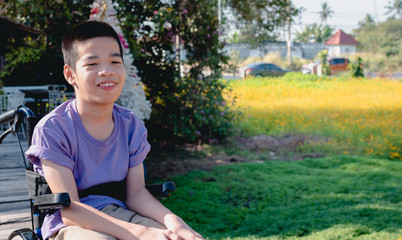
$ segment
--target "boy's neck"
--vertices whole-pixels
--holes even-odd
[[[78,101],[76,103],[76,107],[81,120],[84,126],[90,135],[99,140],[106,140],[110,136],[113,131],[114,126],[113,117],[113,104],[105,105],[95,105],[83,104]]]
[[[114,104],[103,105],[99,104],[98,105],[92,104],[84,104],[77,100],[76,103],[76,107],[80,117],[84,117],[90,121],[93,121],[96,125],[96,123],[100,123],[105,121],[109,121],[112,117],[113,108]]]

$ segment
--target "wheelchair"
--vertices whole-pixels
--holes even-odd
[[[11,124],[11,127],[0,135],[0,145],[11,132],[17,138],[23,157],[28,188],[28,192],[30,204],[31,214],[32,229],[27,228],[15,230],[9,235],[8,240],[16,239],[31,240],[42,240],[41,233],[41,227],[45,216],[52,213],[57,210],[69,207],[71,202],[68,193],[59,193],[53,194],[50,189],[44,177],[33,171],[33,165],[25,159],[23,148],[18,134],[23,123],[26,125],[25,129],[29,148],[32,138],[33,131],[35,126],[41,118],[41,116],[36,116],[28,107],[20,106],[15,109],[0,115],[0,125]],[[80,198],[90,195],[102,195],[103,192],[113,193],[111,196],[121,197],[125,187],[121,182],[112,182],[91,187],[79,193]],[[162,199],[170,196],[173,191],[177,190],[174,182],[165,182],[158,184],[145,184],[148,191],[156,198]],[[120,192],[115,190],[120,188]]]

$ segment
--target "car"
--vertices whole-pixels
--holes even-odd
[[[333,75],[337,74],[341,72],[345,72],[349,70],[348,67],[350,61],[346,58],[340,57],[328,57],[327,60],[330,70],[330,74]],[[316,60],[318,61],[307,63],[309,64],[304,64],[302,67],[301,72],[305,74],[317,74],[317,66],[321,64],[321,60]]]
[[[244,78],[251,76],[261,77],[270,76],[281,76],[285,74],[290,71],[282,69],[276,65],[271,63],[257,62],[258,63],[253,63],[241,68],[240,69],[240,75],[243,79]]]
[[[329,64],[330,69],[330,73],[331,75],[341,73],[339,72],[344,72],[348,71],[349,60],[346,58],[338,57],[340,58],[328,58],[327,60]]]

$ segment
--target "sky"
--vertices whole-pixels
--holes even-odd
[[[389,5],[389,2],[395,0],[292,0],[292,3],[297,7],[302,7],[306,9],[301,16],[301,24],[296,24],[293,31],[301,32],[305,24],[319,23],[321,22],[320,17],[320,13],[322,3],[327,2],[329,7],[333,11],[332,15],[327,21],[327,23],[336,30],[341,29],[347,33],[352,33],[352,30],[358,27],[358,22],[363,20],[368,13],[373,16],[375,21],[382,22],[386,20],[387,16],[384,15],[386,11],[385,6]]]

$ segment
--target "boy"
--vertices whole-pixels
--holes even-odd
[[[76,99],[67,101],[43,118],[36,126],[31,146],[25,154],[35,166],[35,170],[44,175],[53,193],[68,192],[72,201],[71,206],[46,217],[42,229],[43,239],[184,239],[204,239],[193,230],[180,218],[166,208],[145,189],[142,160],[143,161],[150,148],[147,140],[147,132],[142,122],[131,111],[114,104],[121,92],[125,81],[125,69],[123,65],[121,44],[118,36],[112,27],[103,22],[89,21],[77,25],[68,31],[63,39],[62,48],[65,64],[63,73],[68,83],[74,87]],[[101,183],[125,181],[126,187],[125,197],[120,199],[110,193],[79,196],[81,191]]]

